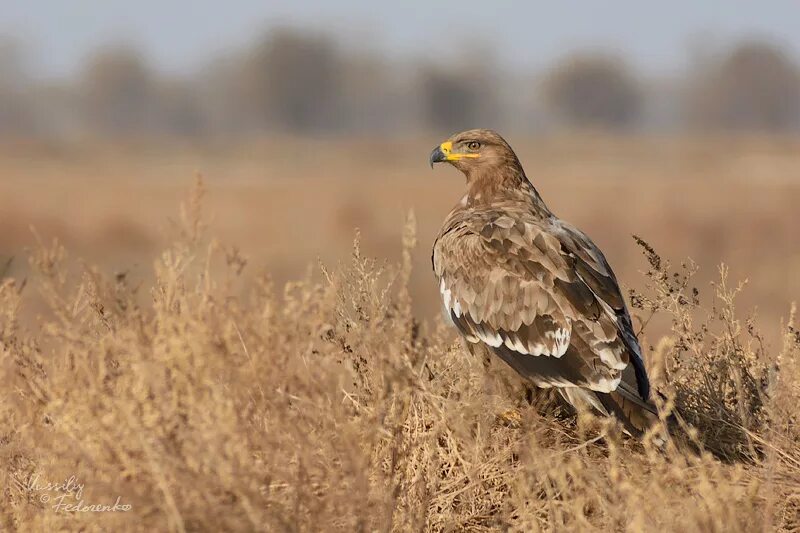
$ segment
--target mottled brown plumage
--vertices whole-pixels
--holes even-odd
[[[591,405],[603,414],[619,416],[630,433],[640,433],[657,417],[655,408],[649,401],[649,384],[628,311],[614,275],[602,253],[585,234],[553,215],[526,176],[517,156],[503,138],[491,130],[472,130],[457,134],[434,150],[430,163],[447,161],[466,175],[467,193],[447,217],[434,245],[432,260],[446,312],[469,345],[486,347],[538,387],[556,387],[573,406]]]

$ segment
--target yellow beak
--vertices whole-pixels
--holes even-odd
[[[452,153],[453,144],[450,140],[442,143],[432,151],[430,158],[430,163],[432,167],[434,163],[448,161],[457,161],[466,158],[479,158],[481,154],[465,153]]]

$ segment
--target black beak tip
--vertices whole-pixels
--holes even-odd
[[[435,163],[445,161],[446,157],[442,150],[440,146],[437,146],[431,153],[429,161],[432,169],[434,164]]]

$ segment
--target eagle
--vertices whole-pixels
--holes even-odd
[[[515,152],[498,133],[481,128],[458,133],[436,147],[430,155],[430,164],[447,162],[465,174],[467,192],[448,215],[433,245],[432,263],[447,317],[452,321],[472,353],[488,353],[498,357],[533,385],[542,388],[556,388],[562,397],[577,409],[592,409],[620,420],[626,433],[640,437],[659,417],[650,397],[650,384],[632,322],[616,278],[603,253],[586,234],[553,214],[527,176]]]

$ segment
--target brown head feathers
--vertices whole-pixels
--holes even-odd
[[[487,129],[471,129],[453,135],[434,149],[431,155],[431,163],[447,162],[462,172],[466,176],[468,202],[472,204],[477,203],[488,203],[502,199],[517,200],[541,204],[541,208],[547,210],[540,197],[526,177],[525,172],[516,154],[506,140],[495,131]]]

